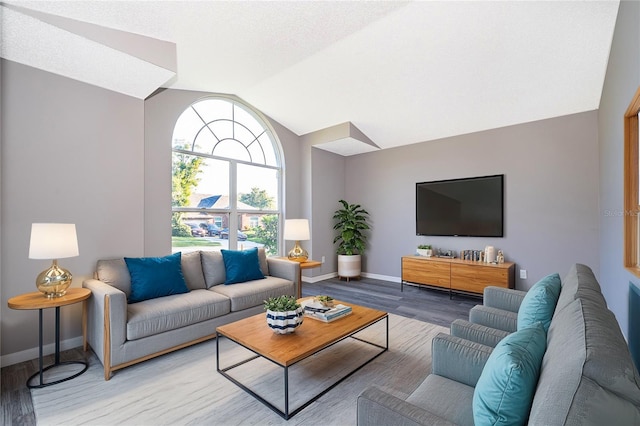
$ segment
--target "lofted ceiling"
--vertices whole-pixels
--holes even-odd
[[[161,87],[236,95],[299,135],[310,134],[348,122],[354,125],[361,139],[349,135],[318,145],[344,156],[598,109],[618,10],[618,1],[575,1],[192,1],[0,1],[1,57],[142,99]]]

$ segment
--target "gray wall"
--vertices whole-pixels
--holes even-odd
[[[610,308],[615,314],[623,331],[627,335],[629,321],[638,321],[640,313],[628,313],[629,288],[630,282],[637,286],[640,280],[627,272],[623,265],[623,219],[621,215],[624,209],[623,196],[623,163],[624,159],[623,122],[624,113],[640,83],[640,16],[640,2],[622,1],[620,5],[599,111],[599,118],[600,198],[599,221],[601,246],[599,251],[601,267],[600,285]],[[640,340],[640,336],[628,336],[630,342]]]
[[[37,357],[38,335],[38,311],[15,311],[7,308],[7,299],[20,294],[36,291],[35,280],[38,273],[47,268],[51,261],[27,259],[31,222],[67,222],[76,224],[80,257],[59,260],[60,265],[70,270],[74,276],[72,287],[80,287],[84,278],[92,276],[97,259],[115,256],[143,254],[143,204],[144,200],[143,163],[143,125],[144,103],[139,100],[2,59],[2,149],[0,197],[1,201],[2,267],[0,273],[1,303],[1,355],[17,354],[28,359]],[[61,340],[76,338],[73,343],[79,344],[81,304],[61,308]],[[45,310],[45,343],[53,343],[54,309]]]
[[[369,248],[363,260],[363,270],[369,275],[395,279],[400,277],[400,256],[414,253],[418,244],[430,243],[436,247],[456,250],[467,249],[482,249],[488,244],[504,250],[507,260],[518,263],[516,267],[528,270],[528,280],[517,279],[517,288],[527,289],[540,278],[552,272],[566,273],[573,262],[589,264],[597,274],[599,270],[598,243],[598,172],[597,113],[589,112],[574,115],[348,157],[345,163],[345,195],[348,201],[360,203],[370,212],[373,229],[369,241]],[[505,238],[416,237],[415,232],[415,182],[487,175],[505,174]],[[319,163],[325,176],[340,171],[341,163],[335,163],[335,169],[327,170],[330,162]],[[314,252],[328,252],[330,247],[316,247],[314,241]],[[314,184],[314,208],[317,203]]]

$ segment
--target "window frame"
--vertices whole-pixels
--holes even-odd
[[[268,169],[275,170],[277,174],[277,201],[275,209],[263,209],[259,210],[259,215],[274,215],[278,216],[277,256],[283,252],[282,226],[284,214],[284,157],[279,138],[271,124],[262,113],[246,103],[236,98],[220,94],[199,98],[187,106],[184,111],[188,110],[198,103],[209,100],[222,100],[231,104],[233,109],[237,106],[252,116],[263,126],[264,134],[268,132],[275,158],[275,165],[266,163],[253,162],[235,158],[205,153],[187,149],[173,148],[173,139],[171,152],[222,161],[229,163],[229,206],[225,208],[204,208],[171,206],[172,213],[178,212],[193,213],[201,212],[211,215],[228,216],[228,229],[240,229],[241,222],[239,216],[247,214],[257,214],[255,210],[238,209],[237,200],[239,195],[237,185],[237,166],[241,164]],[[239,243],[236,232],[229,232],[228,244],[230,249],[239,249]],[[234,117],[231,121],[247,128],[242,122],[238,121]],[[194,148],[195,137],[191,144]],[[255,138],[254,142],[259,140]]]
[[[640,111],[640,86],[633,97],[624,115],[624,198],[623,225],[624,242],[623,259],[624,267],[635,276],[640,277],[639,250],[640,238],[638,234],[639,228],[638,224],[640,207],[639,190],[639,168],[640,140],[638,115]]]

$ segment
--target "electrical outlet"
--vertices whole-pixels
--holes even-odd
[[[325,263],[325,256],[322,256],[321,259],[321,263]]]
[[[521,269],[520,272],[520,279],[527,279],[527,271],[523,269]]]

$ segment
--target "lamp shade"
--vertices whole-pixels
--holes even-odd
[[[75,224],[49,223],[32,223],[29,252],[29,259],[58,259],[79,256],[79,251]]]
[[[308,219],[286,219],[284,227],[284,240],[293,240],[297,241],[310,239],[310,234],[309,223]]]

